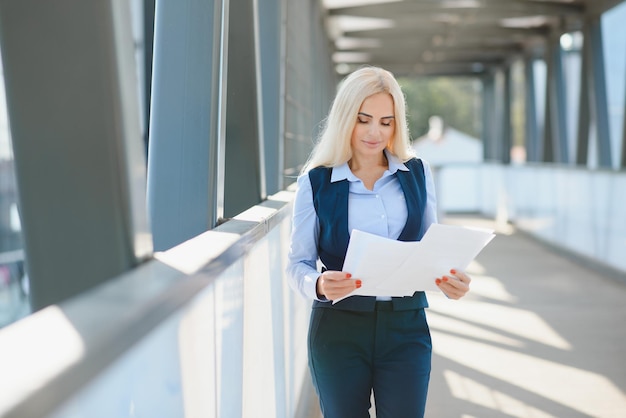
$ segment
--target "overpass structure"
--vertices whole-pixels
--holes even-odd
[[[507,274],[496,261],[513,251],[536,269],[527,275],[546,278],[532,290],[544,295],[561,290],[538,309],[520,316],[547,333],[493,337],[502,324],[487,323],[482,331],[464,328],[478,342],[515,347],[521,362],[538,341],[549,348],[534,365],[549,365],[556,374],[552,385],[566,387],[568,376],[581,385],[591,381],[604,391],[559,391],[543,398],[530,387],[541,375],[512,382],[488,367],[475,369],[448,351],[456,339],[441,334],[441,358],[458,366],[433,385],[431,416],[453,416],[437,400],[453,395],[461,412],[489,416],[618,416],[624,405],[624,372],[620,351],[584,346],[583,353],[614,359],[615,369],[573,358],[579,335],[602,342],[601,324],[573,313],[577,306],[558,297],[580,297],[580,306],[602,314],[600,294],[615,315],[590,317],[606,322],[625,317],[610,295],[623,295],[626,272],[626,173],[626,3],[622,0],[165,0],[57,0],[0,0],[0,46],[5,96],[0,113],[0,267],[4,281],[0,338],[0,416],[13,417],[283,417],[308,416],[315,397],[307,383],[306,348],[308,304],[290,292],[283,277],[289,238],[292,185],[306,159],[341,77],[362,65],[379,65],[404,78],[469,77],[480,84],[482,164],[442,164],[436,171],[442,212],[469,211],[494,220],[503,237],[510,226],[580,264],[568,264],[575,292],[557,272],[548,269],[535,250],[527,254],[503,240],[491,269]],[[579,319],[585,331],[558,336],[538,319],[562,306]],[[476,266],[478,296],[512,303],[523,294],[502,294],[502,283]],[[512,104],[519,93],[512,85],[515,74],[523,74],[523,120],[517,124]],[[456,312],[432,314],[438,331],[445,332]],[[609,334],[613,347],[625,348],[619,320]],[[482,344],[469,345],[475,352],[494,353]],[[489,392],[488,401],[461,388]],[[524,149],[525,159],[512,158],[514,146]],[[594,280],[585,293],[583,273]],[[561,373],[576,362],[576,374]],[[558,354],[573,362],[559,364]]]

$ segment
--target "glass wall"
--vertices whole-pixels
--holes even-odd
[[[285,65],[284,74],[284,130],[283,134],[284,148],[282,153],[283,165],[283,187],[287,186],[295,181],[320,132],[323,119],[329,110],[337,81],[331,60],[331,51],[322,26],[316,23],[321,21],[322,10],[312,2],[300,0],[286,2],[286,16],[284,32]]]
[[[622,3],[602,15],[602,31],[606,72],[607,96],[609,116],[609,122],[613,167],[619,167],[624,127],[624,119],[626,95],[626,24],[626,1]]]
[[[29,298],[29,282],[26,270],[24,247],[18,201],[18,194],[14,158],[9,127],[2,62],[0,62],[0,327],[3,327],[29,314],[31,310]],[[143,73],[142,0],[132,0],[131,4],[134,44],[136,53],[138,86],[143,86]],[[143,99],[143,91],[137,91]],[[142,112],[147,111],[143,106]]]
[[[0,328],[28,314],[30,310],[28,299],[28,280],[25,269],[21,227],[18,206],[17,186],[15,177],[14,162],[8,123],[7,110],[3,75],[0,64]]]

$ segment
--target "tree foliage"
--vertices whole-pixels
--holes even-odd
[[[420,78],[402,78],[398,80],[406,96],[407,108],[407,115],[411,136],[414,140],[427,133],[429,128],[429,117],[434,116],[440,116],[446,125],[480,139],[482,122],[481,109],[481,87],[480,80],[476,78],[454,77],[422,77]]]

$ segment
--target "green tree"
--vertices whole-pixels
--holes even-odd
[[[429,126],[428,120],[432,116],[440,116],[446,125],[480,139],[482,126],[481,107],[481,84],[479,79],[466,77],[421,77],[419,78],[402,78],[398,80],[406,96],[407,108],[407,117],[412,138],[416,139],[428,132]]]

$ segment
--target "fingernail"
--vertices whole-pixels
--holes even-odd
[[[346,276],[346,278],[350,278],[353,276],[349,273],[347,273]]]
[[[456,270],[454,269],[452,269],[451,268],[450,273],[454,275],[455,273],[456,275]]]
[[[360,282],[357,282],[356,284],[356,288],[360,288],[362,286]]]
[[[443,280],[445,282],[449,281],[448,280],[448,278],[447,277],[443,277],[442,281]]]
[[[361,287],[360,286],[362,285],[362,281],[360,280],[356,280],[356,282],[357,286]]]
[[[438,285],[442,282],[441,281],[438,277],[436,280],[436,284]]]

